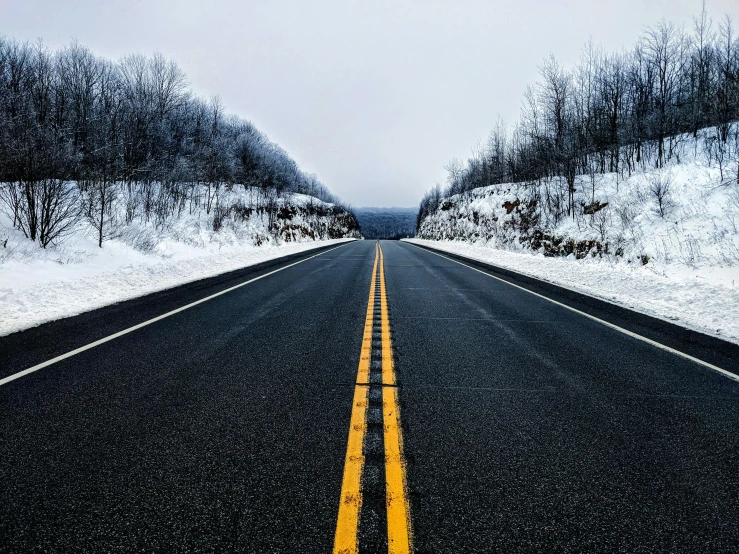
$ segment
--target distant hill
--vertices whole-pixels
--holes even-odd
[[[365,208],[355,208],[354,213],[361,227],[362,235],[368,239],[394,239],[411,237],[415,235],[417,208],[383,208],[367,207]]]

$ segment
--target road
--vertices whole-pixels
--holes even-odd
[[[96,552],[127,551],[326,552],[358,549],[363,552],[739,552],[739,382],[699,364],[456,262],[405,243],[361,241],[275,268],[142,299],[0,339],[0,379],[255,277],[261,278],[6,383],[0,389],[0,552]]]

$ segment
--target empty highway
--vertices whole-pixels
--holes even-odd
[[[209,280],[0,338],[0,515],[0,552],[739,552],[739,381],[708,366],[737,372],[737,347],[705,348],[644,328],[610,317],[606,307],[591,318],[564,306],[571,301],[528,292],[488,272],[405,243],[358,241],[269,267]],[[58,361],[19,375],[59,356]],[[590,306],[572,306],[593,315]],[[700,363],[675,351],[707,361]]]

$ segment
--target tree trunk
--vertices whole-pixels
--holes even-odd
[[[105,189],[101,187],[100,192],[100,201],[101,207],[100,211],[99,228],[99,247],[102,248],[104,219],[105,203],[106,198]]]

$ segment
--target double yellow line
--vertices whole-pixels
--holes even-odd
[[[364,465],[364,442],[370,381],[376,288],[378,284],[378,263],[379,274],[382,380],[383,415],[385,464],[388,552],[392,554],[403,554],[411,552],[412,546],[410,526],[410,514],[405,475],[398,397],[393,359],[384,271],[384,256],[378,242],[376,248],[356,384],[355,388],[334,546],[334,554],[349,554],[358,553],[358,532],[362,500],[362,476]]]

